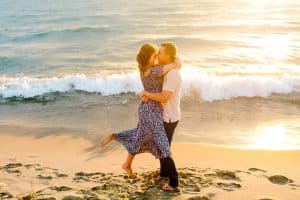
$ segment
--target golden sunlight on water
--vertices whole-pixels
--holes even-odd
[[[247,1],[249,2],[256,5],[263,5],[267,4],[265,5],[276,4],[274,3],[279,4],[286,4],[287,0],[249,0]],[[295,0],[288,0],[290,2],[297,1]]]
[[[284,123],[280,123],[272,126],[260,127],[257,128],[255,134],[252,139],[253,143],[248,147],[251,149],[260,149],[277,150],[281,150],[296,149],[297,147],[296,142],[295,144],[296,138],[292,138],[288,133],[287,135],[287,130]]]
[[[290,36],[288,35],[270,35],[272,36],[267,36],[262,38],[261,40],[257,40],[253,41],[253,45],[254,44],[261,48],[261,52],[263,57],[270,59],[275,60],[280,62],[287,58],[290,54],[291,53],[291,49],[292,41]]]

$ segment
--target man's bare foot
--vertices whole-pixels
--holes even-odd
[[[161,181],[165,182],[168,181],[168,177],[164,177],[160,175],[159,174],[156,178],[155,176],[155,182],[160,182]]]
[[[125,164],[123,164],[122,167],[126,172],[127,173],[129,178],[136,178],[136,176],[137,175],[133,174],[131,166],[129,166]]]
[[[101,145],[101,147],[103,147],[116,138],[111,134],[109,135],[108,135],[104,138],[102,139],[100,143]]]
[[[177,187],[173,187],[171,186],[167,183],[165,183],[165,184],[162,188],[163,191],[168,192],[179,192],[179,189]]]

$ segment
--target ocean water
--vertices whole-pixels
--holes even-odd
[[[162,42],[171,41],[177,44],[183,64],[182,75],[183,79],[182,104],[183,118],[176,139],[180,141],[189,141],[246,148],[294,149],[300,147],[300,97],[300,2],[296,0],[234,0],[196,0],[130,1],[117,0],[113,1],[54,0],[50,1],[34,0],[25,1],[17,0],[1,0],[0,5],[0,132],[46,135],[65,132],[75,135],[85,136],[90,134],[97,138],[108,132],[129,128],[136,125],[138,100],[137,94],[142,88],[135,61],[136,52],[141,44],[149,42],[158,45]],[[267,143],[273,136],[277,138],[276,143]],[[124,117],[129,120],[124,122]]]

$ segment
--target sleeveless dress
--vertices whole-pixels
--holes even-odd
[[[138,111],[139,118],[138,122],[137,127],[132,129],[121,131],[122,132],[113,133],[117,141],[124,145],[126,149],[130,154],[135,155],[135,154],[148,152],[155,156],[155,158],[164,158],[170,156],[170,149],[168,139],[164,128],[163,121],[163,110],[162,105],[158,102],[151,100],[145,103],[141,101]],[[163,66],[155,66],[150,69],[150,73],[146,76],[142,78],[142,82],[145,90],[154,93],[158,93],[162,91],[162,87],[163,79],[161,75],[163,70]]]

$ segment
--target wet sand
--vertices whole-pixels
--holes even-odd
[[[260,129],[276,127],[281,124],[284,134],[288,141],[282,141],[277,147],[293,149],[300,147],[300,137],[298,133],[300,130],[300,108],[299,104],[300,94],[294,94],[285,96],[279,95],[266,98],[237,98],[230,100],[224,100],[209,102],[202,102],[193,98],[183,99],[181,104],[182,118],[176,129],[175,142],[194,142],[219,145],[232,147],[233,146],[244,148],[253,146],[257,141],[257,137],[263,134]],[[136,95],[132,94],[127,94],[105,97],[98,94],[75,93],[65,94],[70,96],[58,98],[54,101],[43,104],[35,102],[22,102],[7,104],[1,104],[0,109],[0,134],[21,135],[33,135],[37,137],[43,137],[47,135],[52,135],[71,134],[75,137],[83,137],[92,141],[98,140],[106,134],[136,127],[138,119],[138,109],[140,101]],[[259,148],[265,148],[265,144],[260,144]]]
[[[208,145],[176,142],[172,144],[172,151],[179,173],[180,183],[179,192],[173,193],[164,193],[160,188],[163,182],[155,182],[154,178],[160,163],[149,154],[142,154],[136,157],[134,164],[134,171],[138,174],[137,179],[129,179],[120,167],[126,156],[126,152],[121,145],[113,143],[104,149],[99,148],[96,140],[92,142],[83,138],[64,135],[40,137],[28,136],[13,136],[6,134],[0,134],[0,199],[118,199],[220,199],[287,199],[296,200],[300,198],[300,186],[299,161],[300,151],[282,151],[248,150],[233,149]]]

